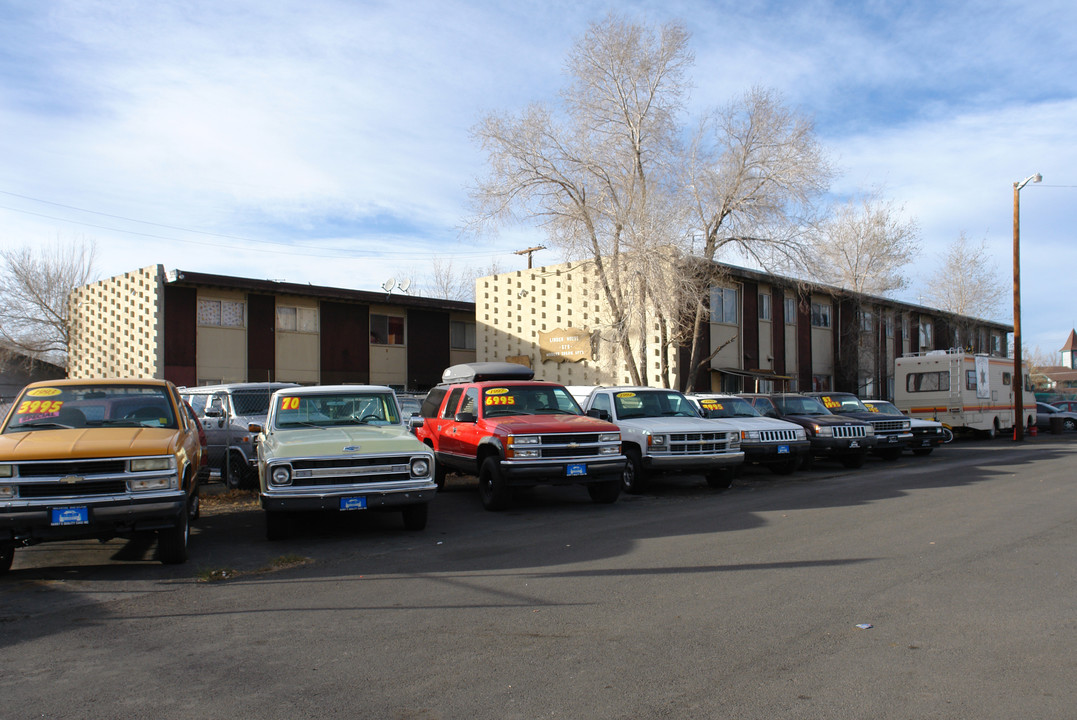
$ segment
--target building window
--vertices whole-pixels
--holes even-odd
[[[276,316],[277,330],[287,332],[318,333],[318,320],[317,309],[289,306],[278,306],[276,310]]]
[[[997,355],[1001,355],[1001,336],[997,334],[992,334],[991,339],[991,350],[992,354]]]
[[[796,325],[796,311],[797,311],[795,298],[791,297],[786,297],[784,300],[785,324]]]
[[[812,375],[812,391],[817,392],[822,392],[831,390],[831,377],[828,375]]]
[[[811,309],[812,327],[828,328],[831,327],[831,305],[826,303],[820,303],[812,302]]]
[[[860,324],[862,332],[869,333],[874,331],[874,314],[870,311],[861,310],[860,315]]]
[[[907,342],[910,338],[910,327],[909,318],[906,316],[902,316],[901,322],[902,334],[902,340]]]
[[[236,301],[201,299],[198,301],[197,316],[197,324],[204,326],[235,327],[244,327],[244,302]]]
[[[472,322],[458,321],[450,321],[450,345],[452,349],[476,350],[476,324]]]
[[[762,320],[771,320],[771,294],[759,294],[759,318]]]
[[[875,384],[874,376],[862,375],[859,382],[859,390],[858,395],[862,398],[872,398],[876,397]]]
[[[885,336],[888,338],[894,338],[894,324],[892,315],[885,315],[883,318]]]
[[[716,287],[711,289],[711,322],[733,324],[737,324],[737,290],[730,288],[718,288]]]
[[[933,327],[931,322],[927,320],[921,320],[919,326],[919,344],[921,348],[933,348]]]
[[[404,345],[404,317],[370,314],[370,342],[373,344]]]

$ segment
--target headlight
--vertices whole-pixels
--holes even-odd
[[[172,478],[167,476],[142,479],[132,479],[127,481],[128,489],[133,492],[155,490],[169,489],[172,484]]]
[[[866,435],[868,436],[872,436],[875,434],[873,426],[869,424],[866,429]]]
[[[518,445],[535,445],[540,444],[541,437],[537,436],[509,436],[508,440],[509,444]]]
[[[817,436],[822,437],[833,437],[833,428],[830,426],[824,426],[815,424],[811,426],[813,431]]]
[[[619,444],[616,446],[605,446],[599,448],[599,455],[620,455],[621,449]]]
[[[911,423],[906,421],[902,423],[902,430],[908,431],[911,427]]]
[[[157,471],[170,470],[174,468],[174,458],[170,456],[168,457],[150,458],[134,459],[130,461],[130,472],[136,472]]]
[[[284,465],[273,467],[270,476],[270,484],[276,486],[286,486],[291,484],[292,475],[290,466]]]
[[[666,446],[666,436],[662,435],[652,435],[648,437],[648,443],[653,446]]]
[[[741,431],[740,436],[740,440],[755,441],[760,441],[760,433],[757,431]]]
[[[430,471],[430,462],[425,458],[415,458],[411,460],[410,469],[410,473],[412,477],[425,477],[429,475]]]
[[[806,431],[801,427],[795,428],[795,436],[797,440],[802,440],[806,439]]]
[[[599,434],[599,442],[620,442],[620,437],[619,433],[610,433],[606,434]]]
[[[729,444],[730,448],[739,448],[740,444],[740,436],[736,433],[730,433],[730,442]]]
[[[14,476],[14,466],[10,465],[0,464],[0,477],[9,478]]]
[[[519,459],[533,459],[541,457],[541,452],[537,449],[529,449],[525,450],[517,449],[512,453],[512,457]]]
[[[16,497],[16,486],[12,485],[0,485],[0,499],[10,499]]]

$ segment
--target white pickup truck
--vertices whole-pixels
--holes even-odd
[[[621,431],[622,451],[628,460],[622,478],[622,489],[630,494],[642,492],[649,477],[667,472],[697,473],[704,475],[709,486],[718,489],[729,488],[744,460],[740,447],[740,432],[735,426],[717,421],[703,419],[684,395],[674,390],[632,386],[614,387],[570,386],[569,390],[589,415],[614,422]]]
[[[703,417],[722,421],[738,428],[746,463],[753,463],[766,466],[776,474],[789,474],[799,467],[810,452],[810,443],[803,428],[798,424],[762,416],[748,401],[733,395],[714,393],[692,393],[687,396]]]

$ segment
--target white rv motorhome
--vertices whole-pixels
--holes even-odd
[[[951,428],[982,431],[991,437],[1015,425],[1014,410],[1013,359],[965,352],[961,350],[937,350],[924,353],[909,354],[895,359],[895,405],[903,412],[915,418],[936,420]],[[1035,395],[1025,374],[1023,402],[1026,427],[1035,426],[1036,414]]]

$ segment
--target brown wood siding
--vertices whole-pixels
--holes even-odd
[[[322,384],[370,383],[369,307],[364,305],[326,301],[320,303],[321,318],[320,343],[320,376]]]
[[[797,336],[797,358],[799,382],[799,391],[807,392],[812,390],[812,378],[813,370],[811,340],[812,327],[811,320],[811,303],[809,298],[798,297],[798,313],[796,330]]]
[[[858,304],[850,299],[841,299],[835,303],[837,318],[833,330],[834,374],[832,387],[836,391],[856,393],[858,388],[859,352],[859,327]]]
[[[779,375],[784,375],[786,371],[785,320],[784,313],[785,307],[784,303],[785,291],[780,288],[773,288],[772,293],[772,313],[771,338],[773,359],[772,366],[775,373]]]
[[[448,367],[450,362],[450,353],[449,314],[440,312],[410,309],[407,314],[407,386],[409,390],[426,390],[440,382],[444,369]]]
[[[742,284],[744,300],[742,321],[743,343],[742,347],[743,359],[742,369],[759,369],[761,365],[759,355],[759,310],[758,285],[753,282],[746,282]]]
[[[165,286],[164,294],[164,378],[179,386],[188,386],[197,384],[197,350],[196,346],[197,330],[197,288]]]
[[[248,305],[247,352],[248,359],[247,380],[251,382],[267,382],[275,380],[275,311],[276,303],[275,296],[250,294],[247,297]]]

